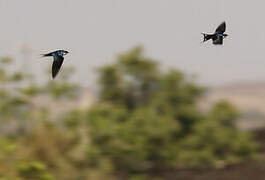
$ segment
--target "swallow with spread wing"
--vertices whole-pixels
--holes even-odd
[[[55,78],[59,71],[63,63],[64,59],[64,55],[68,54],[70,52],[63,50],[58,50],[50,53],[44,54],[43,53],[43,57],[45,57],[52,56],[54,60],[53,59],[52,72],[52,77]]]
[[[214,34],[208,34],[202,33],[204,37],[204,38],[203,42],[207,41],[211,39],[212,39],[214,45],[222,45],[223,43],[223,39],[227,37],[228,35],[224,33],[226,30],[226,23],[224,22],[220,24],[217,28]]]

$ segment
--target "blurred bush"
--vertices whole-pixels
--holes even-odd
[[[153,60],[144,56],[141,47],[137,47],[126,53],[119,56],[116,62],[110,65],[103,66],[100,70],[99,84],[100,88],[99,103],[87,112],[87,122],[90,127],[89,134],[93,148],[91,151],[96,152],[95,156],[108,158],[114,166],[115,170],[125,174],[144,173],[168,168],[199,167],[223,167],[229,164],[239,162],[253,157],[257,149],[257,144],[253,142],[249,134],[238,130],[235,126],[235,121],[239,115],[236,109],[227,102],[221,102],[215,105],[210,112],[204,113],[200,111],[197,105],[198,98],[205,92],[205,88],[196,84],[193,79],[186,76],[177,70],[161,71],[158,64]]]
[[[195,83],[193,79],[174,69],[162,71],[159,65],[152,59],[144,57],[142,47],[137,47],[119,56],[113,64],[105,65],[99,69],[98,88],[99,86],[98,100],[92,108],[81,110],[75,107],[66,110],[64,107],[67,103],[76,102],[81,91],[79,86],[68,81],[73,69],[64,69],[56,80],[47,82],[40,85],[33,76],[19,71],[12,71],[8,68],[14,60],[7,57],[2,58],[0,64],[0,179],[42,180],[63,179],[95,179],[148,179],[151,175],[168,169],[189,168],[217,168],[247,160],[253,157],[257,151],[257,145],[253,140],[250,134],[238,130],[234,124],[239,115],[238,111],[228,103],[224,101],[218,103],[208,112],[201,112],[197,102],[206,89]],[[40,106],[39,96],[50,99],[51,103]],[[59,107],[63,105],[64,114],[56,114]],[[50,105],[55,103],[55,107]]]

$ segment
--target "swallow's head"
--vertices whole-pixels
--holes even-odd
[[[228,35],[229,34],[223,34],[223,36],[225,39]]]
[[[68,51],[64,50],[58,50],[57,53],[58,55],[63,56],[69,53]]]

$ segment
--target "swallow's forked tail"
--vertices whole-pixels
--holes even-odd
[[[49,54],[41,54],[42,57],[52,56],[52,53],[47,53]]]
[[[201,34],[205,37],[204,38],[202,43],[211,39],[212,39],[212,35],[211,34],[207,34],[203,33]]]

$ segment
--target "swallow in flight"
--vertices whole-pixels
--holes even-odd
[[[223,43],[223,39],[227,37],[228,35],[224,33],[226,30],[226,24],[227,23],[223,22],[216,28],[218,29],[216,29],[214,34],[208,34],[202,33],[204,37],[204,38],[203,42],[207,41],[211,39],[212,39],[214,45],[222,45]]]
[[[59,71],[62,65],[64,60],[64,56],[70,52],[63,50],[59,50],[49,53],[45,54],[44,53],[42,57],[45,57],[52,56],[54,60],[53,59],[52,70],[52,77],[55,78]]]

